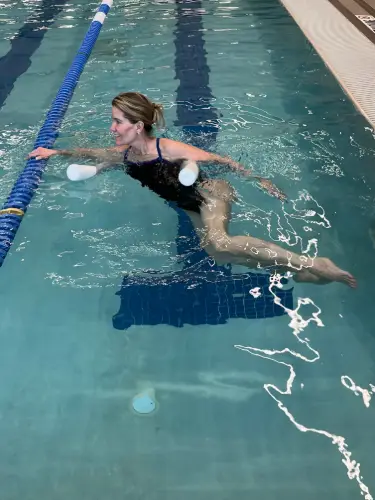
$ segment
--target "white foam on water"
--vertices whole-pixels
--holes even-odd
[[[369,384],[370,388],[370,390],[361,388],[361,387],[356,385],[354,381],[353,381],[349,376],[345,375],[341,377],[341,381],[344,386],[345,387],[350,390],[357,396],[362,395],[363,401],[365,406],[368,408],[370,407],[370,403],[372,398],[372,396],[375,392],[375,386],[371,384]]]
[[[260,291],[260,288],[258,287],[256,287],[252,289],[248,292],[255,298],[259,298],[262,295]]]

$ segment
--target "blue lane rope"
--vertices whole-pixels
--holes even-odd
[[[74,92],[77,83],[99,35],[104,21],[112,5],[113,0],[103,0],[97,11],[81,45],[48,113],[45,122],[40,130],[34,145],[34,150],[38,147],[51,148],[58,136],[58,131]],[[40,182],[47,160],[37,160],[33,158],[28,160],[24,169],[19,176],[0,212],[0,267],[2,265],[14,239],[23,217]]]

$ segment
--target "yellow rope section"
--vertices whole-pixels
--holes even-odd
[[[17,215],[21,217],[24,215],[24,211],[18,208],[8,208],[0,210],[0,215],[6,214]]]

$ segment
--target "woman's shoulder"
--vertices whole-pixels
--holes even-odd
[[[184,144],[179,142],[168,138],[162,137],[163,138],[159,138],[159,144],[161,148],[166,150],[166,151],[175,149],[180,144]]]
[[[187,151],[192,147],[185,143],[166,138],[160,138],[159,143],[162,154],[168,156],[172,158],[178,159],[183,158]]]
[[[166,138],[162,138],[159,143],[161,151],[163,156],[166,156],[174,160],[183,160],[204,161],[208,161],[213,156],[209,153],[201,149],[191,145],[181,142]]]

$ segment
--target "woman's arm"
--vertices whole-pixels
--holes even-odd
[[[287,200],[287,196],[270,181],[259,176],[253,174],[251,170],[246,168],[239,163],[228,157],[224,157],[211,153],[205,151],[199,148],[179,142],[168,139],[163,139],[161,142],[163,150],[163,153],[167,158],[175,161],[180,160],[190,160],[203,163],[210,162],[227,165],[235,171],[240,172],[247,177],[251,177],[257,180],[262,188],[266,190],[270,194],[283,201]]]
[[[227,165],[235,171],[238,171],[248,176],[252,176],[260,179],[260,177],[253,175],[251,170],[246,168],[242,165],[229,157],[224,157],[208,152],[196,147],[168,139],[163,139],[162,144],[165,156],[169,157],[172,160],[190,160],[205,163],[217,163]]]
[[[49,149],[40,147],[31,152],[28,156],[28,158],[35,157],[37,160],[46,159],[52,156],[59,155],[73,157],[89,158],[90,159],[98,160],[107,164],[111,164],[115,165],[123,162],[124,152],[127,146],[120,146],[104,149],[91,149],[79,148],[71,150],[65,150]]]

